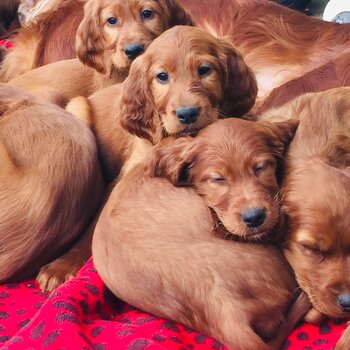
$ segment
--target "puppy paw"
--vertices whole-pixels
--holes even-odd
[[[304,319],[306,322],[311,323],[317,325],[321,324],[322,322],[326,321],[327,317],[323,314],[314,308],[311,308],[305,316]]]
[[[67,281],[75,277],[77,273],[82,266],[82,264],[74,263],[70,261],[60,258],[58,258],[52,262],[42,267],[39,272],[37,277],[37,281],[39,285],[42,290],[50,292],[55,289],[66,281]]]

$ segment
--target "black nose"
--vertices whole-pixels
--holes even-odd
[[[199,111],[198,107],[192,106],[188,107],[180,107],[177,109],[176,114],[178,118],[182,124],[190,124],[196,122],[196,119],[197,121],[199,115]]]
[[[263,224],[265,220],[266,216],[266,214],[265,209],[261,208],[255,208],[253,209],[249,209],[243,212],[241,215],[243,222],[249,227],[257,227]]]
[[[144,51],[144,46],[141,44],[137,43],[133,43],[128,45],[127,44],[124,48],[124,51],[128,58],[130,59],[134,59]]]
[[[350,311],[350,294],[348,293],[342,293],[344,294],[339,294],[337,297],[337,301],[339,306],[340,306],[343,311],[348,312]]]

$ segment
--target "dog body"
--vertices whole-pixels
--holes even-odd
[[[317,322],[323,314],[331,318],[350,319],[350,264],[348,255],[350,242],[350,199],[350,175],[349,171],[350,159],[350,88],[339,88],[320,93],[303,95],[285,106],[263,115],[264,119],[280,120],[293,117],[300,119],[300,124],[288,152],[286,162],[286,172],[283,184],[283,204],[288,223],[288,233],[285,240],[284,252],[295,273],[300,286],[308,295],[314,308],[308,315],[307,320],[311,322]],[[346,349],[349,344],[340,346],[336,349]],[[346,331],[344,336],[350,337]]]
[[[292,100],[294,98],[308,92],[322,92],[333,88],[346,86],[350,86],[350,53],[347,52],[340,55],[334,59],[306,74],[290,81],[273,90],[266,100],[264,102],[255,113],[260,114],[272,108],[276,108],[281,106]]]
[[[105,182],[113,187],[113,180],[120,178],[144,158],[152,146],[168,136],[177,136],[196,133],[205,126],[215,121],[221,116],[240,116],[247,112],[253,104],[257,93],[255,78],[234,47],[224,40],[216,38],[198,28],[187,26],[175,26],[164,32],[150,44],[146,51],[132,63],[129,75],[124,82],[99,91],[88,98],[77,97],[68,104],[67,109],[88,124],[96,136]],[[56,279],[56,285],[72,272],[72,265],[75,269],[91,255],[91,239],[95,222],[86,233],[83,239],[69,252],[59,260],[56,267],[54,262],[50,269],[42,272],[39,277],[40,285],[45,289],[53,276],[64,276]],[[105,202],[110,192],[105,194]]]
[[[176,168],[178,179],[181,175],[181,169],[175,165],[186,161],[182,155],[191,151],[179,144],[180,138],[174,142],[168,140],[151,152],[149,158],[135,167],[116,185],[101,215],[93,237],[93,257],[96,268],[104,281],[114,294],[131,304],[156,315],[183,323],[217,339],[233,349],[279,349],[268,345],[263,340],[270,341],[279,333],[279,341],[287,335],[280,328],[297,287],[288,267],[277,248],[269,245],[257,245],[226,241],[216,234],[219,224],[207,204],[209,198],[198,196],[193,188],[176,188],[166,179],[158,177],[170,175],[169,170]],[[216,122],[202,130],[194,140],[183,139],[187,142],[203,146],[195,150],[196,156],[202,151],[209,165],[201,180],[214,187],[213,171],[230,171],[232,164],[248,161],[242,154],[248,149],[241,149],[242,141],[253,142],[255,148],[248,151],[255,156],[269,157],[266,152],[256,153],[258,145],[240,131],[250,130],[250,137],[257,131],[257,136],[267,149],[269,136],[276,140],[282,135],[271,134],[272,130],[285,133],[287,126],[271,126],[240,120],[231,119]],[[216,150],[214,145],[220,145],[224,156],[214,165]],[[246,194],[238,179],[236,185],[242,189],[241,198]],[[193,165],[198,161],[204,166],[204,159],[194,158]],[[213,134],[222,136],[211,140]],[[295,125],[290,124],[291,129],[295,129]],[[271,148],[269,154],[275,153]]]
[[[324,64],[350,48],[349,24],[341,25],[312,18],[267,0],[251,0],[247,1],[235,0],[181,0],[180,2],[191,15],[195,24],[217,36],[228,36],[233,44],[241,51],[247,63],[253,70],[257,77],[260,101],[266,98],[273,89]],[[76,29],[70,27],[72,31],[70,35],[74,37]],[[77,17],[81,16],[81,10],[75,12]],[[61,12],[65,9],[64,2],[61,7]],[[5,67],[4,72],[12,68]]]
[[[74,96],[88,96],[99,89],[122,81],[126,78],[132,60],[142,53],[152,40],[168,28],[177,24],[191,24],[191,18],[179,7],[175,1],[161,2],[153,0],[144,6],[135,0],[126,2],[107,0],[90,0],[84,6],[84,17],[78,28],[76,44],[77,48],[77,54],[81,62],[76,59],[55,62],[22,75],[9,81],[10,85],[16,86],[41,97],[47,98],[51,102],[63,105]]]
[[[33,97],[17,89],[1,84],[0,89],[0,208],[0,282],[16,279],[30,278],[40,267],[64,252],[86,227],[95,213],[103,191],[102,178],[97,156],[97,150],[92,133],[80,122],[64,111],[55,106]]]

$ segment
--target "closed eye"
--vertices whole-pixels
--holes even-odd
[[[259,162],[253,166],[253,171],[255,176],[258,176],[266,170],[272,165],[270,161],[261,161],[263,162]]]
[[[209,179],[211,182],[222,185],[227,183],[227,182],[226,178],[220,175],[213,175],[215,176],[210,176]]]

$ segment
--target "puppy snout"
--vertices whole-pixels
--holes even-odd
[[[134,59],[142,53],[143,53],[144,49],[144,45],[143,45],[139,43],[131,43],[133,44],[129,44],[124,47],[124,51],[126,55],[129,59]]]
[[[183,107],[179,107],[176,111],[176,115],[179,120],[182,124],[190,124],[195,123],[199,116],[199,108],[194,106],[181,106]]]
[[[345,312],[350,312],[350,293],[342,293],[337,296],[337,302],[341,309]]]
[[[266,213],[265,209],[261,208],[255,208],[251,209],[248,209],[244,211],[241,215],[241,217],[244,223],[250,228],[258,227],[262,225],[264,222],[266,217]]]

